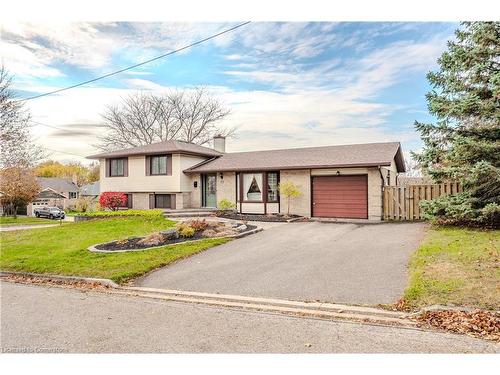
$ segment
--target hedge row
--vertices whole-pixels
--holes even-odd
[[[121,217],[130,216],[155,217],[162,216],[163,211],[158,209],[146,210],[141,210],[130,209],[126,210],[106,211],[95,211],[79,213],[75,216],[92,217],[113,217],[117,216]]]

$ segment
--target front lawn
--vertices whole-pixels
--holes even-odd
[[[0,225],[5,226],[23,225],[40,224],[57,224],[58,222],[57,220],[53,220],[33,217],[23,217],[17,216],[19,217],[15,218],[11,216],[6,216],[8,217],[0,217]]]
[[[174,226],[174,222],[158,217],[136,217],[105,219],[75,223],[71,223],[61,227],[53,227],[41,229],[1,233],[0,268],[3,270],[107,278],[111,279],[117,282],[122,282],[141,275],[153,269],[228,241],[227,239],[207,239],[198,242],[166,246],[158,249],[134,252],[111,254],[104,254],[92,253],[87,250],[87,246],[112,240],[147,234]]]
[[[405,292],[404,299],[411,307],[416,307],[436,304],[466,306],[499,310],[500,306],[500,230],[478,230],[453,227],[432,227],[423,242],[410,261],[410,278],[409,285]]]

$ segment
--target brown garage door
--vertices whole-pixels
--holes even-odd
[[[318,217],[349,218],[361,218],[368,219],[367,182],[367,175],[357,175],[355,176],[317,176],[312,178],[312,208],[313,216]]]

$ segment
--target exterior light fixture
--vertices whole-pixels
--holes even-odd
[[[223,174],[221,171],[220,175],[220,179],[223,180]]]
[[[336,173],[338,177],[340,175],[340,171],[338,171]]]
[[[198,181],[194,181],[194,188],[197,188],[198,184]]]

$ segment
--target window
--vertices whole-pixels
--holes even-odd
[[[150,160],[151,166],[150,165],[151,171],[151,175],[166,175],[167,173],[167,156],[165,155],[160,155],[158,156],[151,156]]]
[[[267,175],[267,183],[268,187],[267,190],[268,194],[268,198],[267,201],[270,202],[278,202],[278,173],[276,172],[269,172]]]
[[[243,176],[243,201],[254,201],[259,202],[263,201],[262,184],[262,173],[244,173]]]
[[[126,193],[126,201],[124,206],[122,207],[133,208],[133,201],[132,194],[128,193]]]
[[[116,176],[124,176],[124,159],[111,159],[110,162],[110,175],[111,177]]]
[[[155,194],[155,208],[171,208],[171,198],[170,194]]]
[[[76,199],[77,197],[77,192],[69,192],[69,199]]]

